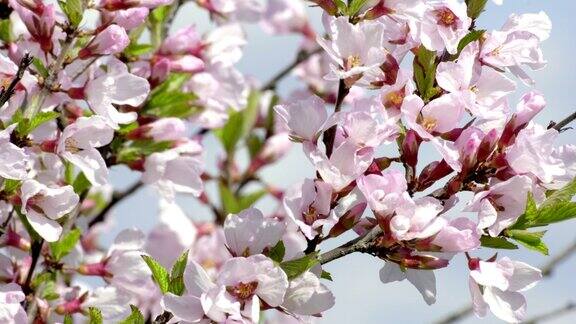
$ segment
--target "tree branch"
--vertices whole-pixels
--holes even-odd
[[[109,211],[121,201],[135,192],[144,185],[142,182],[138,181],[126,190],[122,192],[118,193],[114,193],[110,202],[96,217],[89,222],[89,228],[105,220],[105,218]]]
[[[304,62],[308,59],[315,54],[320,53],[323,49],[319,47],[311,51],[301,50],[297,55],[296,59],[290,64],[283,69],[275,75],[272,79],[265,83],[261,90],[265,91],[266,90],[272,90],[276,88],[278,82],[285,78],[294,69],[300,64]]]
[[[320,264],[325,264],[345,256],[352,253],[359,252],[363,253],[368,252],[373,243],[374,239],[383,232],[377,224],[374,228],[363,236],[361,236],[338,247],[322,254],[318,258]]]
[[[564,119],[556,123],[557,122],[551,122],[549,126],[548,127],[549,129],[552,128],[560,132],[564,130],[564,126],[565,127],[570,123],[576,119],[576,112],[575,112],[568,116]]]
[[[566,314],[575,310],[576,310],[576,303],[575,303],[571,301],[562,307],[543,314],[534,317],[525,321],[524,324],[536,324],[536,323],[552,319]]]
[[[329,159],[333,151],[334,142],[335,138],[337,125],[334,125],[324,132],[323,139],[326,149],[326,154]],[[344,99],[348,94],[350,90],[346,85],[344,80],[342,78],[339,82],[338,92],[335,107],[334,113],[338,113],[341,109]]]
[[[0,109],[10,98],[14,92],[15,88],[22,78],[25,72],[31,64],[33,60],[29,53],[25,53],[19,64],[18,69],[14,77],[9,85],[6,89],[2,88],[0,92]]]
[[[573,254],[576,253],[576,240],[572,244],[567,247],[559,254],[554,257],[547,263],[541,267],[542,275],[545,278],[549,277],[553,274],[553,269]],[[446,317],[436,322],[436,324],[445,324],[454,323],[466,317],[471,314],[473,310],[472,305],[466,305],[460,309],[450,314]]]

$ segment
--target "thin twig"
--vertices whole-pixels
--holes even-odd
[[[553,269],[566,259],[576,252],[576,240],[572,244],[567,247],[559,254],[554,257],[547,263],[541,267],[542,276],[546,278],[551,276],[553,272]],[[436,324],[445,324],[454,323],[466,317],[471,314],[473,310],[472,305],[467,305],[450,314],[446,317],[436,322]]]
[[[326,154],[329,159],[333,151],[334,142],[336,133],[336,124],[324,132],[323,141],[325,145],[326,149]],[[337,98],[335,106],[335,110],[334,113],[338,113],[340,110],[342,105],[345,98],[348,94],[350,90],[346,85],[344,80],[340,80],[338,90]]]
[[[345,256],[352,253],[359,252],[367,252],[370,248],[373,241],[376,237],[382,233],[381,227],[377,225],[370,231],[363,236],[359,237],[340,246],[322,254],[318,258],[319,264],[325,264]]]
[[[32,292],[31,283],[35,269],[39,259],[44,241],[45,240],[41,239],[37,241],[36,240],[32,242],[31,249],[31,253],[32,259],[30,267],[28,271],[26,279],[24,284],[22,287],[24,294],[28,294]]]
[[[562,307],[536,316],[532,318],[525,321],[524,324],[534,324],[555,318],[566,314],[575,310],[576,310],[576,303],[572,302],[568,302],[567,304]]]
[[[25,72],[31,64],[33,60],[29,53],[25,53],[19,64],[18,69],[11,82],[7,88],[0,91],[0,108],[8,101],[13,94],[16,86],[21,80]]]
[[[565,127],[570,123],[576,119],[576,112],[575,112],[568,116],[564,119],[556,123],[552,122],[549,126],[548,128],[552,128],[560,132],[564,130],[564,126]]]
[[[47,97],[50,95],[53,86],[56,81],[60,71],[69,51],[73,44],[75,39],[75,32],[67,33],[66,38],[62,44],[60,52],[54,63],[50,66],[48,71],[48,75],[43,84],[41,90],[24,112],[24,118],[30,119],[35,116],[38,111],[42,106]]]
[[[294,69],[299,65],[315,54],[320,53],[323,49],[319,47],[311,51],[301,50],[294,61],[279,72],[270,80],[263,85],[262,89],[263,91],[267,90],[271,90],[276,88],[278,82],[285,78]]]
[[[105,218],[109,211],[121,201],[135,192],[144,185],[142,182],[137,182],[126,190],[122,192],[114,194],[109,204],[93,219],[89,223],[89,228],[105,220]]]

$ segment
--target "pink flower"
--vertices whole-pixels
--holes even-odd
[[[296,33],[301,33],[308,37],[313,39],[316,35],[309,24],[306,13],[306,9],[302,1],[284,0],[272,0],[269,1],[265,11],[262,23],[265,30],[271,33],[277,34]]]
[[[196,141],[188,141],[172,149],[166,151],[154,153],[147,157],[144,166],[144,172],[142,176],[142,182],[149,184],[155,184],[165,197],[172,198],[175,192],[181,192],[190,193],[197,196],[203,191],[203,183],[201,177],[203,170],[203,162],[201,158],[202,147]]]
[[[112,24],[95,36],[95,38],[90,41],[86,47],[81,50],[78,55],[81,59],[85,59],[91,56],[98,55],[109,55],[118,53],[124,50],[129,45],[130,41],[125,29],[115,24]]]
[[[22,183],[21,189],[21,196],[22,206],[21,211],[27,218],[31,225],[38,234],[48,242],[53,242],[58,240],[62,231],[62,227],[56,220],[64,216],[69,213],[78,205],[79,197],[70,185],[57,188],[52,188],[33,180],[27,180]]]
[[[464,217],[460,217],[451,221],[447,224],[437,233],[432,242],[433,244],[441,247],[443,252],[463,252],[472,250],[480,247],[480,242],[481,232],[477,227],[476,223]]]
[[[478,212],[478,229],[484,229],[488,228],[488,233],[492,236],[497,236],[505,229],[515,223],[518,218],[525,210],[528,192],[532,192],[532,182],[530,178],[526,176],[514,176],[508,180],[492,185],[489,190],[484,191],[477,193],[464,210],[465,211]]]
[[[167,118],[162,118],[148,124],[139,127],[127,135],[131,138],[135,138],[139,139],[143,138],[147,139],[151,139],[155,141],[177,141],[187,137],[185,122],[181,119],[174,117],[169,117]]]
[[[278,105],[274,107],[274,110],[284,123],[287,129],[289,129],[291,138],[295,141],[308,141],[315,142],[323,129],[328,117],[324,101],[316,96],[312,96],[307,99],[298,101],[284,105]]]
[[[27,314],[21,304],[25,300],[25,296],[20,286],[14,283],[0,284],[0,322],[10,324],[27,323],[28,319]]]
[[[524,297],[521,292],[528,290],[535,286],[542,277],[541,271],[523,262],[513,261],[505,257],[495,262],[487,262],[476,259],[470,259],[469,264],[470,270],[469,287],[473,302],[473,306],[475,314],[480,317],[485,317],[488,308],[495,315],[502,320],[507,322],[516,323],[520,322],[524,319],[526,308],[526,302]]]
[[[159,223],[148,235],[146,242],[145,251],[164,266],[169,269],[174,262],[184,251],[193,247],[198,235],[198,231],[192,221],[177,204],[165,201],[160,199],[160,208]]]
[[[144,7],[137,7],[133,8],[129,8],[124,10],[110,11],[102,10],[102,21],[110,21],[126,30],[130,30],[135,28],[141,25],[145,21],[149,14],[149,9]]]
[[[211,280],[205,270],[197,263],[189,259],[184,274],[184,279],[186,290],[183,296],[177,296],[169,293],[164,296],[162,303],[164,308],[174,314],[177,319],[192,322],[196,322],[204,318],[221,323],[227,319],[240,321],[245,318],[252,322],[258,322],[261,302],[265,302],[269,307],[276,307],[282,304],[288,285],[288,281],[285,273],[269,259],[262,255],[254,255],[246,258],[241,257],[229,259],[222,268],[215,281]]]
[[[57,154],[79,168],[90,182],[95,185],[105,185],[108,181],[108,169],[104,160],[97,148],[109,144],[112,140],[114,135],[114,131],[103,117],[99,116],[92,116],[90,117],[80,117],[74,123],[67,126],[60,137],[57,148]]]
[[[425,301],[428,305],[435,303],[436,299],[436,279],[433,271],[429,270],[420,270],[408,268],[403,269],[395,263],[391,262],[386,262],[384,266],[380,271],[380,280],[384,283],[399,281],[406,279],[415,286],[422,296]]]
[[[331,212],[331,207],[332,189],[330,185],[320,180],[305,179],[301,186],[296,187],[288,192],[286,194],[283,202],[285,211],[290,219],[299,227],[302,232],[308,239],[312,239],[317,235],[320,228],[325,225],[329,226],[334,225],[337,221],[336,217]]]
[[[519,132],[513,145],[509,147],[506,153],[506,159],[511,168],[518,174],[532,174],[544,183],[550,183],[554,178],[565,174],[564,166],[561,160],[554,157],[552,153],[554,149],[553,143],[559,133],[553,129],[544,129],[541,125],[533,124]]]
[[[444,209],[442,203],[437,199],[430,197],[423,197],[414,201],[409,197],[404,196],[402,200],[398,202],[396,209],[396,215],[391,218],[390,225],[391,230],[396,239],[407,241],[414,239],[422,239],[430,237],[436,234],[446,226],[447,221],[443,218],[438,216]]]
[[[318,44],[327,52],[335,65],[331,65],[331,73],[325,77],[333,80],[346,79],[349,87],[355,82],[362,78],[362,74],[372,69],[377,69],[386,60],[386,52],[383,39],[384,27],[381,23],[364,21],[354,25],[349,22],[347,17],[339,17],[330,21],[327,32],[330,36],[330,40],[326,40],[319,36],[317,39]]]
[[[30,156],[26,153],[24,149],[14,145],[10,140],[10,136],[18,124],[13,124],[0,131],[0,177],[7,179],[22,180],[26,178],[31,165]]]
[[[332,293],[325,285],[321,283],[319,278],[310,271],[306,271],[301,275],[291,281],[287,290],[282,307],[286,308],[291,313],[300,315],[311,316],[318,315],[327,310],[333,307],[335,303],[335,299]]]
[[[375,174],[371,174],[359,177],[357,180],[357,184],[362,193],[365,197],[370,207],[374,212],[383,214],[384,215],[391,215],[402,200],[402,197],[407,190],[407,186],[404,174],[397,170],[386,170],[381,175]]]
[[[493,66],[503,68],[507,68],[525,83],[530,85],[535,82],[522,70],[521,65],[526,65],[532,69],[537,70],[543,68],[547,63],[544,59],[540,47],[540,43],[548,38],[551,30],[551,23],[549,18],[543,11],[537,14],[511,15],[508,20],[500,31],[495,31],[486,34],[487,38],[483,43],[480,53],[480,58],[483,63]]]
[[[247,256],[264,253],[265,249],[274,247],[280,241],[285,230],[285,224],[275,219],[269,218],[265,218],[263,214],[257,209],[253,208],[249,208],[237,214],[231,214],[227,216],[224,225],[224,231],[226,238],[226,243],[231,252],[236,256]]]
[[[457,0],[441,0],[431,2],[427,11],[424,15],[421,27],[420,39],[423,45],[428,49],[432,51],[441,51],[445,49],[451,54],[456,54],[457,50],[457,46],[462,38],[468,33],[468,29],[471,23],[471,19],[467,15],[467,9],[466,4]]]

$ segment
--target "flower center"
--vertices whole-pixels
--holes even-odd
[[[69,138],[65,139],[65,150],[72,153],[77,153],[82,150],[78,147],[79,145],[78,141],[72,138]]]
[[[244,283],[241,282],[235,286],[230,286],[226,287],[227,292],[233,296],[241,300],[245,300],[251,297],[254,293],[258,285],[258,282],[254,282]]]
[[[437,121],[435,118],[431,117],[425,117],[421,120],[420,124],[429,132],[435,129],[437,125]]]
[[[359,56],[360,55],[351,55],[347,57],[344,63],[346,71],[356,67],[361,66],[361,60]]]
[[[404,99],[404,95],[403,91],[395,91],[386,95],[386,100],[384,105],[388,108],[391,107],[401,108],[400,107]]]
[[[305,223],[309,225],[312,225],[318,218],[318,214],[314,207],[312,206],[311,205],[307,211],[303,213],[303,218]]]
[[[455,27],[456,23],[458,19],[455,15],[450,9],[446,8],[444,8],[436,10],[436,15],[438,24],[439,24],[446,27]]]

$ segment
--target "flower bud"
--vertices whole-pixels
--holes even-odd
[[[79,51],[79,58],[84,59],[94,55],[107,55],[119,53],[127,47],[130,41],[125,29],[117,25],[114,24],[109,26],[98,34],[89,44],[88,46]]]
[[[334,1],[335,0],[311,0],[311,1],[319,6],[324,10],[330,15],[335,16],[338,12],[338,8]]]
[[[406,135],[402,144],[402,161],[412,168],[416,167],[418,160],[418,152],[421,140],[415,131],[411,129],[407,131]]]

